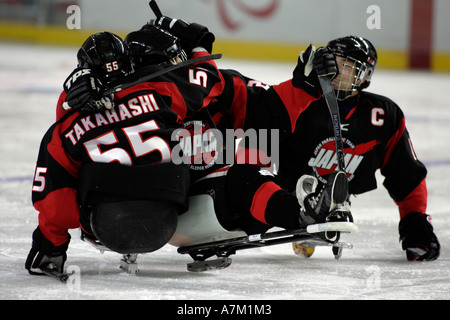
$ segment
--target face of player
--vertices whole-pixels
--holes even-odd
[[[365,80],[361,80],[361,76],[362,70],[356,66],[360,64],[356,64],[353,60],[338,56],[336,58],[339,68],[339,74],[332,82],[333,88],[340,91],[349,92],[348,97],[358,94],[358,92],[355,88],[355,86],[359,86]]]
[[[180,50],[177,56],[169,60],[169,63],[173,65],[176,65],[182,62],[187,60],[187,56],[184,50]]]
[[[182,62],[182,61],[181,57],[178,56],[169,60],[169,63],[173,65],[176,65]]]

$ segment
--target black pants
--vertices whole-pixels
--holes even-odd
[[[267,171],[262,169],[258,166],[246,164],[237,164],[230,167],[226,174],[221,176],[201,180],[191,186],[191,194],[195,194],[208,193],[213,197],[217,218],[224,228],[231,231],[238,229],[242,230],[249,234],[259,233],[267,231],[271,227],[280,227],[286,229],[296,229],[300,228],[299,217],[300,206],[297,200],[296,196],[282,189],[276,182],[276,178]]]

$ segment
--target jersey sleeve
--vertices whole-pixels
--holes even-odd
[[[288,113],[291,126],[291,132],[294,132],[296,122],[300,114],[314,101],[318,100],[321,96],[315,97],[307,93],[302,89],[294,87],[292,84],[292,80],[289,80],[274,86],[274,89],[277,93],[286,109]]]
[[[383,163],[381,169],[381,173],[385,178],[383,183],[392,198],[398,206],[401,219],[411,212],[425,212],[427,205],[427,192],[426,181],[427,170],[423,163],[419,160],[414,150],[412,142],[408,131],[405,125],[405,119],[402,112],[398,109],[397,117],[398,121],[397,129],[392,135],[386,145]]]
[[[212,99],[218,96],[223,92],[224,86],[224,80],[222,75],[218,69],[216,63],[212,60],[207,60],[209,61],[200,62],[186,68],[181,68],[172,73],[168,73],[168,77],[175,77],[175,79],[170,79],[176,84],[179,94],[183,98],[186,110],[180,114],[182,118],[191,117],[197,112],[211,103]],[[193,58],[210,55],[206,52],[194,52]]]
[[[79,163],[70,158],[63,148],[58,133],[58,126],[56,123],[46,134],[41,142],[32,189],[32,200],[34,207],[39,213],[39,226],[44,236],[56,246],[63,244],[68,240],[68,230],[79,226],[79,208],[76,197],[77,181],[77,177],[79,170]]]
[[[293,87],[291,79],[276,85],[271,86],[260,81],[246,77],[234,70],[221,70],[226,82],[224,93],[228,96],[226,104],[230,107],[228,111],[232,119],[233,123],[235,129],[240,128],[246,129],[250,128],[257,129],[279,129],[281,139],[293,133],[298,116],[309,106],[311,102],[318,99],[308,94],[301,89]]]

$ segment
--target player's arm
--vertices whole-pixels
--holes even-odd
[[[291,124],[291,133],[294,131],[296,122],[299,116],[313,101],[318,100],[321,96],[321,86],[319,82],[319,76],[327,76],[333,79],[340,73],[334,53],[327,47],[322,47],[315,51],[315,46],[309,45],[305,51],[301,52],[298,58],[297,65],[294,70],[292,79],[273,87],[282,101],[289,115]]]
[[[291,132],[291,124],[289,112],[274,87],[257,80],[246,77],[235,70],[228,69],[226,70],[220,70],[225,80],[225,85],[221,100],[223,101],[224,111],[229,114],[235,129],[278,129]],[[294,91],[298,90],[304,93],[304,91],[292,87]],[[304,102],[298,101],[299,105]]]
[[[400,214],[399,230],[402,247],[406,252],[407,260],[434,260],[438,258],[440,251],[440,244],[434,232],[431,222],[431,217],[426,213],[427,203],[427,192],[426,179],[427,171],[425,167],[415,154],[409,134],[405,126],[404,117],[400,116],[400,124],[396,132],[391,138],[386,146],[384,163],[381,172],[385,177],[384,185],[387,189],[390,195],[398,206]]]
[[[320,98],[321,94],[317,71],[336,75],[338,71],[334,55],[331,55],[323,50],[316,51],[311,44],[305,51],[300,54],[296,67],[293,73],[293,78],[273,86],[246,77],[233,70],[223,70],[226,81],[225,92],[232,92],[233,99],[229,99],[229,112],[233,120],[235,128],[280,129],[280,135],[282,139],[292,133],[299,115],[314,101]],[[228,90],[231,82],[234,90]]]
[[[57,127],[53,126],[47,133],[42,141],[37,162],[32,191],[32,201],[35,208],[39,213],[38,226],[33,234],[33,243],[25,264],[26,269],[32,274],[41,274],[43,266],[52,262],[61,272],[66,258],[66,252],[70,239],[68,229],[79,227],[79,208],[76,197],[77,177],[79,165],[66,154],[56,133]]]

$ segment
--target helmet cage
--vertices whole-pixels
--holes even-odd
[[[351,95],[356,91],[360,91],[370,85],[371,78],[375,70],[378,58],[376,50],[372,43],[368,40],[361,37],[351,36],[347,36],[332,40],[327,44],[337,57],[341,57],[345,62],[340,68],[341,75],[336,78],[333,83],[338,100],[343,100]]]
[[[370,81],[372,74],[373,69],[368,67],[366,63],[362,62],[351,57],[346,57],[343,63],[339,68],[340,72],[338,76],[333,80],[334,84],[333,86],[338,100],[343,100],[350,96],[356,91],[358,91],[367,86]]]
[[[160,55],[163,59],[162,63],[164,63],[177,64],[179,63],[187,60],[187,56],[184,50],[183,49],[182,50],[177,40],[172,46],[171,46],[163,50],[154,52],[151,54]],[[171,57],[168,59],[166,58]]]
[[[187,60],[187,55],[183,49],[179,48],[180,49],[176,48],[177,53],[176,56],[170,59],[169,58],[169,63],[172,64],[177,64],[181,62],[183,62]],[[177,47],[177,45],[173,45],[175,46]]]

